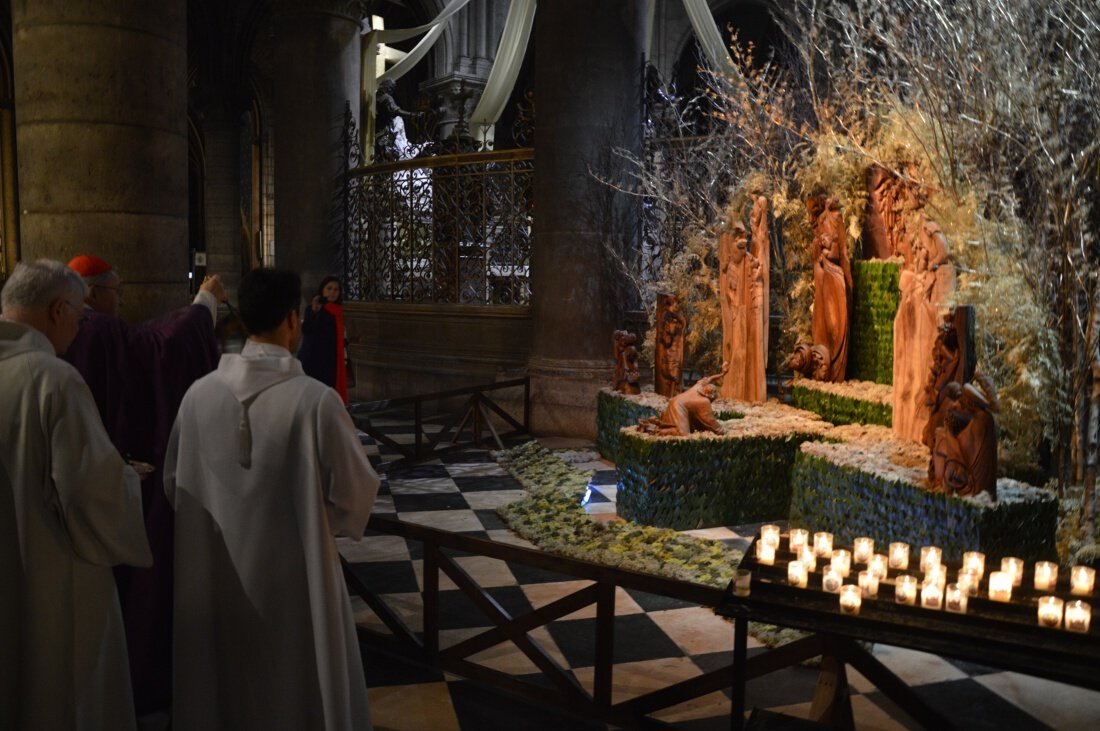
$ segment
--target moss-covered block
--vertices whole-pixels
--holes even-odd
[[[637,523],[681,530],[741,524],[781,518],[789,512],[791,469],[800,444],[813,435],[793,433],[781,436],[717,436],[652,438],[629,429],[621,431],[616,462],[619,478],[617,509],[620,516]]]
[[[640,419],[658,415],[659,411],[655,407],[641,403],[620,393],[603,390],[597,394],[597,418],[596,443],[597,449],[603,457],[617,463],[620,439],[619,432],[622,427],[635,426]]]
[[[892,423],[892,404],[884,403],[831,393],[814,388],[812,382],[808,384],[802,383],[792,384],[790,406],[815,413],[827,421],[837,425],[852,424],[876,424],[889,427]]]
[[[1001,494],[997,503],[930,492],[905,480],[893,480],[846,465],[840,465],[819,455],[800,452],[795,459],[791,475],[790,525],[832,532],[838,542],[849,545],[859,536],[871,536],[880,547],[897,540],[913,546],[934,545],[943,548],[945,560],[960,561],[963,551],[980,550],[990,557],[1017,556],[1029,561],[1041,559],[1057,560],[1055,541],[1058,503],[1052,494],[1030,487],[1025,492],[1026,496]]]
[[[891,385],[893,372],[893,324],[900,298],[899,288],[900,264],[896,262],[876,260],[852,261],[853,290],[853,307],[848,369],[848,378]]]

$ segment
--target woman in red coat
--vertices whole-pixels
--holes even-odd
[[[302,324],[302,340],[299,355],[305,373],[334,388],[347,405],[348,401],[345,349],[346,342],[342,311],[342,289],[340,280],[332,275],[322,280],[317,294],[306,309]]]

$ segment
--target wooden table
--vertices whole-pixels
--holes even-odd
[[[982,596],[970,597],[967,615],[896,604],[892,584],[895,572],[920,576],[919,571],[891,572],[888,580],[881,583],[877,599],[864,598],[859,615],[841,614],[838,595],[821,590],[822,564],[828,567],[828,559],[820,560],[807,589],[788,586],[785,541],[773,567],[757,564],[753,543],[740,566],[753,572],[750,595],[736,597],[732,583],[716,612],[735,621],[732,728],[741,730],[744,721],[746,681],[820,655],[823,663],[811,710],[811,718],[849,728],[853,726],[844,665],[853,666],[918,722],[929,728],[965,728],[966,716],[928,704],[866,649],[860,642],[880,643],[919,650],[1084,687],[1100,691],[1100,616],[1094,619],[1087,634],[1037,626],[1037,600],[1040,595],[1054,594],[1065,600],[1084,599],[1100,614],[1100,598],[1071,596],[1064,579],[1053,593],[1032,591],[1030,570],[1014,591],[1011,603],[995,602],[986,598],[986,581],[981,582]],[[809,631],[810,636],[746,659],[749,620]],[[859,567],[854,566],[846,583],[856,583]],[[954,577],[957,567],[949,565],[949,577]]]

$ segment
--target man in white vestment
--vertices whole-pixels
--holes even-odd
[[[85,286],[80,277],[61,263],[45,260],[17,265],[0,295],[0,580],[5,583],[0,592],[0,728],[24,731],[127,730],[136,728],[125,639],[112,568],[116,565],[151,566],[152,560],[144,531],[139,477],[114,448],[103,426],[93,397],[76,369],[57,357],[69,347],[82,323]]]
[[[165,466],[165,491],[175,510],[175,566],[173,731],[235,730],[370,729],[366,689],[353,618],[333,536],[362,537],[379,485],[340,397],[333,389],[305,375],[292,352],[300,342],[300,280],[293,272],[258,268],[244,277],[239,288],[239,313],[251,336],[240,354],[223,354],[217,370],[196,382],[185,395],[170,439]]]

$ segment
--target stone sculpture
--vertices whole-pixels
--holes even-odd
[[[852,278],[848,261],[843,213],[838,198],[812,195],[806,202],[813,230],[813,258],[815,291],[812,330],[813,344],[826,346],[830,361],[827,381],[838,382],[844,381],[847,365],[852,288]]]
[[[613,334],[613,348],[615,363],[615,370],[612,388],[619,392],[630,395],[636,395],[641,393],[640,382],[640,376],[637,363],[639,354],[636,347],[637,335],[624,330],[616,330]]]
[[[721,393],[722,397],[762,403],[766,398],[763,302],[763,279],[761,263],[748,250],[748,235],[743,224],[736,222],[719,235],[719,286],[723,331],[723,360],[729,373],[723,382]]]
[[[754,190],[750,222],[751,236],[750,252],[760,263],[762,279],[762,339],[763,345],[762,358],[766,368],[769,348],[770,308],[770,240],[768,222],[768,198],[759,190]]]
[[[717,434],[725,433],[723,428],[713,414],[712,403],[718,395],[718,388],[714,383],[725,376],[729,365],[724,363],[722,372],[702,378],[687,390],[670,399],[665,409],[660,416],[639,420],[639,430],[659,436],[687,436],[693,432],[706,431]]]
[[[926,423],[931,415],[931,406],[926,403],[924,392],[933,363],[933,354],[941,308],[955,290],[955,270],[949,259],[946,239],[935,222],[917,214],[917,234],[910,242],[911,262],[902,269],[899,280],[900,300],[894,323],[893,403],[893,431],[898,437],[912,441],[921,441]]]
[[[961,387],[956,381],[948,384],[946,391],[947,416],[944,423],[936,428],[930,468],[931,489],[957,495],[975,495],[985,492],[996,501],[997,445],[997,428],[995,415],[999,410],[999,403],[995,390],[986,376],[977,373],[973,382]]]
[[[932,365],[923,393],[925,405],[930,415],[924,427],[921,441],[931,450],[934,446],[935,430],[945,422],[947,417],[947,386],[953,382],[957,384],[967,383],[973,378],[976,362],[973,336],[974,330],[974,308],[968,305],[955,306],[945,315],[939,327],[932,353]]]
[[[670,398],[680,393],[682,386],[682,370],[684,350],[684,340],[687,324],[686,318],[680,311],[678,298],[674,295],[668,294],[658,294],[655,323],[656,327],[655,368],[654,379],[656,393]]]

